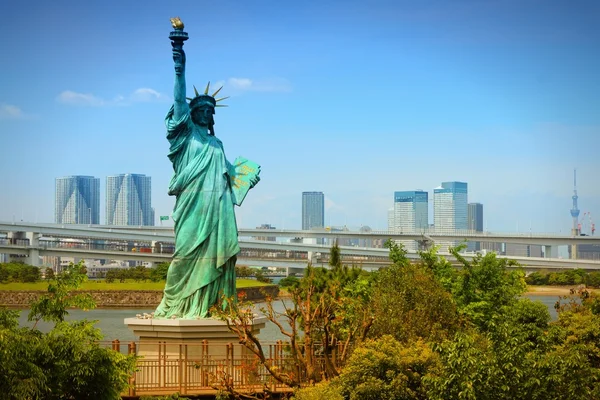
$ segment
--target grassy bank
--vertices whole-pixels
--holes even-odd
[[[546,286],[528,285],[526,295],[551,295],[562,296],[569,295],[572,288],[576,288],[576,285],[570,286]],[[600,289],[590,289],[586,289],[591,292],[598,292]]]
[[[96,290],[101,291],[113,290],[118,291],[136,291],[134,290],[146,291],[153,290],[160,291],[164,290],[165,282],[137,282],[132,280],[128,280],[122,283],[118,282],[107,283],[105,280],[90,280],[85,282],[79,290],[90,291]],[[32,283],[22,283],[16,282],[12,283],[0,284],[0,291],[45,291],[49,285],[44,281]],[[238,289],[264,286],[269,285],[250,279],[238,279],[236,283]]]

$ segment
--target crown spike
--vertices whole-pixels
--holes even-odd
[[[229,98],[231,96],[225,96],[227,97],[223,97],[215,100],[215,102],[218,102]]]
[[[212,94],[212,97],[214,97],[220,92],[223,87],[222,85],[219,89]]]
[[[204,92],[205,95],[209,95],[208,94],[210,87],[210,81],[208,81],[206,88]]]
[[[194,99],[192,98],[186,97],[187,100],[191,101]]]
[[[221,105],[217,104],[217,105],[214,106],[216,107],[228,107],[228,105]]]
[[[195,94],[196,97],[200,95],[199,94],[194,84],[193,86]]]

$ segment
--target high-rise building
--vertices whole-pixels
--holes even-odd
[[[428,193],[423,191],[418,190],[416,191],[398,191],[394,192],[393,224],[393,229],[394,233],[411,233],[420,232],[428,229]],[[406,241],[399,241],[407,250],[414,251],[418,250],[418,245],[416,241],[412,240]]]
[[[324,228],[324,196],[323,192],[302,192],[302,230],[309,230],[313,228]],[[325,242],[324,238],[316,238],[316,244],[324,244]],[[305,239],[304,242],[309,243],[314,243],[315,239]]]
[[[468,203],[468,230],[476,232],[483,232],[483,205],[480,203]],[[481,242],[468,242],[468,251],[477,251],[481,250]]]
[[[393,232],[395,228],[394,215],[394,207],[388,209],[387,218],[388,231]]]
[[[106,225],[121,225],[154,226],[154,211],[151,205],[151,177],[140,174],[121,174],[106,177]]]
[[[443,182],[440,187],[434,189],[434,223],[435,231],[439,233],[455,233],[458,231],[468,229],[468,187],[466,182]],[[448,247],[458,245],[457,241],[443,242],[438,243],[442,252],[446,252]]]
[[[309,230],[312,228],[324,228],[324,196],[323,192],[302,192],[302,230]]]
[[[100,180],[91,176],[68,176],[55,179],[55,222],[61,224],[99,224],[100,216],[99,212],[100,208]]]

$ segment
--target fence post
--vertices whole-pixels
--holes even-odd
[[[228,342],[227,347],[227,352],[228,356],[227,357],[229,361],[229,382],[232,387],[233,387],[234,383],[234,361],[233,348],[233,344]]]
[[[183,345],[179,344],[178,366],[178,377],[179,389],[179,393],[184,393],[183,390],[183,380],[182,362],[183,350]]]
[[[134,372],[132,376],[129,379],[129,385],[130,383],[129,391],[129,395],[131,396],[135,396],[136,394],[135,384],[136,380],[136,372]],[[136,351],[136,346],[135,342],[130,342],[128,346],[128,353],[129,355],[134,354],[134,356],[137,352]]]
[[[205,338],[202,342],[201,361],[201,385],[204,387],[208,385],[208,372],[207,372],[209,368],[208,365],[208,342]]]
[[[189,383],[189,374],[188,353],[188,344],[184,344],[184,359],[183,363],[184,373],[184,385],[183,394],[187,394],[187,390]]]

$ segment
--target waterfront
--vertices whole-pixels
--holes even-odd
[[[124,319],[134,317],[138,314],[149,313],[153,312],[154,308],[99,308],[94,310],[85,311],[78,309],[69,310],[69,314],[66,318],[66,321],[86,319],[92,321],[97,321],[96,326],[101,330],[105,340],[111,340],[118,339],[123,342],[136,340],[133,334],[124,323]],[[259,336],[263,341],[275,341],[283,338],[275,324],[269,323],[261,332]],[[33,322],[27,322],[28,309],[21,309],[19,320],[20,325],[29,327],[33,326]],[[48,331],[53,324],[40,321],[38,324],[38,328],[43,331]],[[279,312],[283,311],[283,305],[281,301],[274,302],[274,309]],[[256,303],[257,310],[264,305],[264,303]]]
[[[99,321],[95,324],[102,332],[104,336],[104,340],[111,340],[118,339],[121,341],[132,341],[136,339],[133,334],[124,323],[124,319],[133,317],[137,314],[150,313],[155,309],[147,308],[103,308],[88,311],[84,311],[76,309],[70,310],[66,320],[74,320],[85,319]],[[553,321],[558,317],[554,305],[558,299],[558,295],[526,295],[534,301],[539,301],[546,305]],[[264,341],[273,341],[285,338],[274,324],[270,323],[261,331],[259,337]],[[33,322],[27,322],[27,315],[29,310],[23,308],[19,319],[21,326],[32,326]],[[48,331],[51,325],[42,321],[37,326],[43,331]],[[283,305],[281,301],[276,301],[274,304],[276,311],[283,311]],[[264,303],[256,303],[257,309],[264,305]]]

